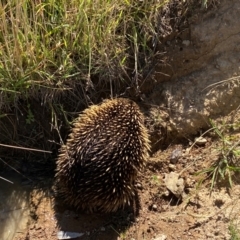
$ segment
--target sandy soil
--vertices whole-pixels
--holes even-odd
[[[65,231],[83,233],[84,235],[76,239],[108,240],[133,239],[137,240],[184,239],[230,239],[229,227],[232,223],[239,227],[238,221],[238,217],[240,213],[240,187],[236,180],[232,189],[230,189],[227,181],[223,182],[219,182],[210,195],[210,189],[211,179],[206,179],[206,175],[195,175],[198,171],[206,168],[218,158],[216,150],[218,143],[213,141],[209,138],[205,146],[199,147],[195,146],[189,151],[189,146],[177,145],[169,146],[166,150],[157,152],[149,161],[146,170],[139,178],[137,184],[141,206],[138,214],[133,212],[131,208],[112,214],[86,214],[69,209],[55,201],[49,184],[43,188],[36,188],[30,193],[29,204],[30,212],[28,226],[24,231],[16,233],[14,240],[52,239],[53,240],[57,239],[57,232],[61,230]],[[179,177],[184,180],[184,190],[179,198],[173,195],[166,187],[164,179],[166,174],[171,172],[179,173]],[[178,158],[174,159],[173,156],[178,150]]]

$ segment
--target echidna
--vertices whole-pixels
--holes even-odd
[[[118,98],[111,100],[105,100],[101,105],[93,105],[81,113],[75,122],[66,144],[62,146],[57,160],[56,181],[56,191],[63,199],[65,203],[79,209],[90,211],[113,212],[127,205],[133,200],[135,191],[134,182],[138,173],[143,167],[148,155],[149,145],[148,134],[144,124],[144,118],[137,104],[129,99]]]

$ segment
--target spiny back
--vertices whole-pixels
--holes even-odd
[[[78,208],[87,209],[91,211],[98,210],[106,212],[115,211],[119,208],[123,207],[131,201],[134,196],[134,182],[138,173],[142,168],[148,155],[149,145],[147,130],[144,126],[144,118],[137,105],[132,101],[127,99],[119,98],[105,101],[100,105],[94,105],[84,111],[76,120],[73,128],[66,145],[62,146],[57,163],[56,183],[58,188],[58,192],[62,195],[66,202]]]

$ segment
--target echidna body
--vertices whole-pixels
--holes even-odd
[[[85,110],[76,120],[71,133],[65,145],[62,146],[60,152],[57,162],[56,179],[56,185],[57,193],[62,196],[64,202],[78,209],[83,209],[90,211],[113,212],[129,204],[134,197],[134,182],[139,171],[141,171],[148,155],[149,145],[147,130],[144,126],[144,118],[137,105],[133,101],[122,98],[104,101],[101,105],[94,105]]]

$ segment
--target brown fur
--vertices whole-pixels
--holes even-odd
[[[130,100],[122,98],[107,100],[99,105],[93,105],[81,113],[75,122],[66,144],[61,147],[60,153],[57,161],[56,180],[56,185],[57,193],[63,197],[64,202],[76,208],[90,211],[113,212],[129,204],[134,199],[134,182],[138,173],[143,167],[148,155],[149,145],[148,134],[144,124],[144,118],[136,103]]]

